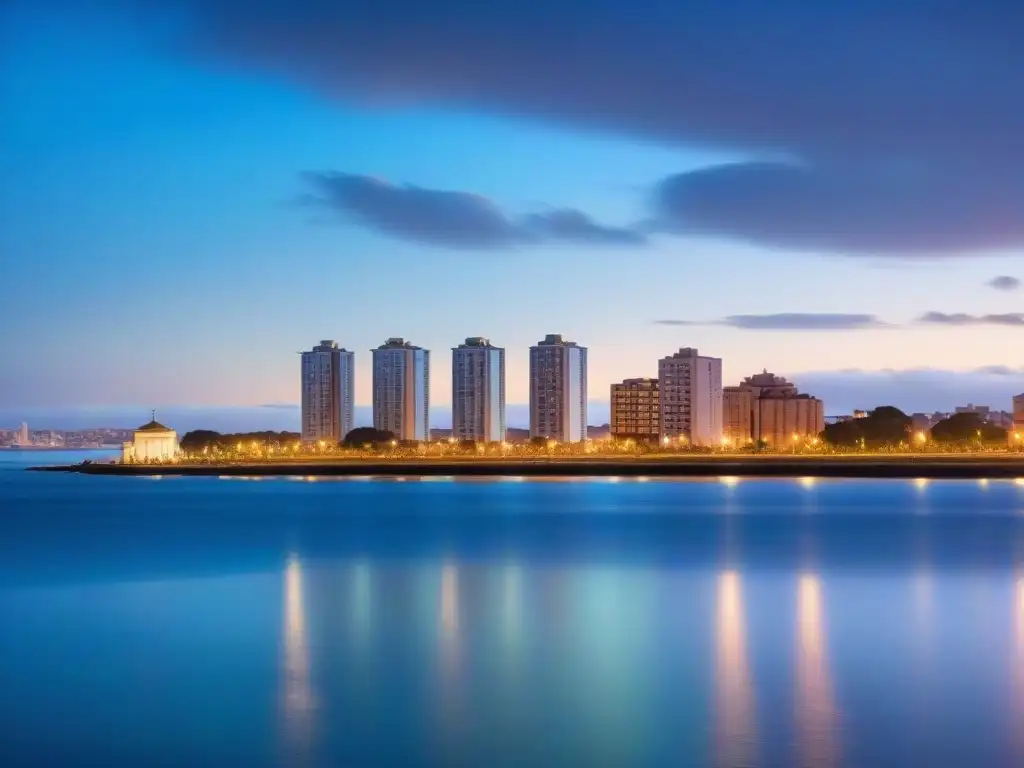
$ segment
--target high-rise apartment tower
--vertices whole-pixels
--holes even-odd
[[[323,340],[311,350],[301,353],[301,433],[303,442],[308,443],[323,441],[337,445],[354,426],[354,353],[340,348],[333,340]]]
[[[572,342],[563,340],[562,335],[548,335],[530,350],[529,378],[530,386],[530,438],[546,438],[563,442],[577,442],[587,439],[587,349]]]
[[[476,337],[466,339],[464,344],[452,349],[452,421],[453,435],[456,439],[486,442],[499,442],[505,440],[506,430],[505,407],[505,350],[492,345],[488,339]]]

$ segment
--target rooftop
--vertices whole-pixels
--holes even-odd
[[[421,348],[412,344],[401,337],[390,337],[382,345],[377,348],[378,350],[399,349],[420,350]]]

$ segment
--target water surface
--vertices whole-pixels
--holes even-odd
[[[329,480],[93,477],[26,473],[7,461],[0,474],[0,765],[328,766],[333,765],[1009,766],[1024,763],[1024,491],[1010,482],[802,481],[701,481]]]

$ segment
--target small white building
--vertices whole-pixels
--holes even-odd
[[[167,461],[177,457],[179,450],[178,437],[176,431],[165,426],[156,421],[154,413],[154,419],[134,431],[132,441],[124,442],[122,446],[122,460],[127,463],[145,462],[150,460]]]

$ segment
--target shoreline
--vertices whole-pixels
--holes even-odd
[[[30,471],[59,472],[107,476],[120,476],[343,477],[454,476],[477,477],[680,477],[806,477],[864,479],[1011,479],[1024,478],[1024,456],[978,457],[954,454],[911,456],[794,456],[667,458],[662,457],[625,459],[571,458],[522,460],[480,459],[452,460],[334,460],[212,464],[125,465],[117,464],[88,464],[30,467]]]

